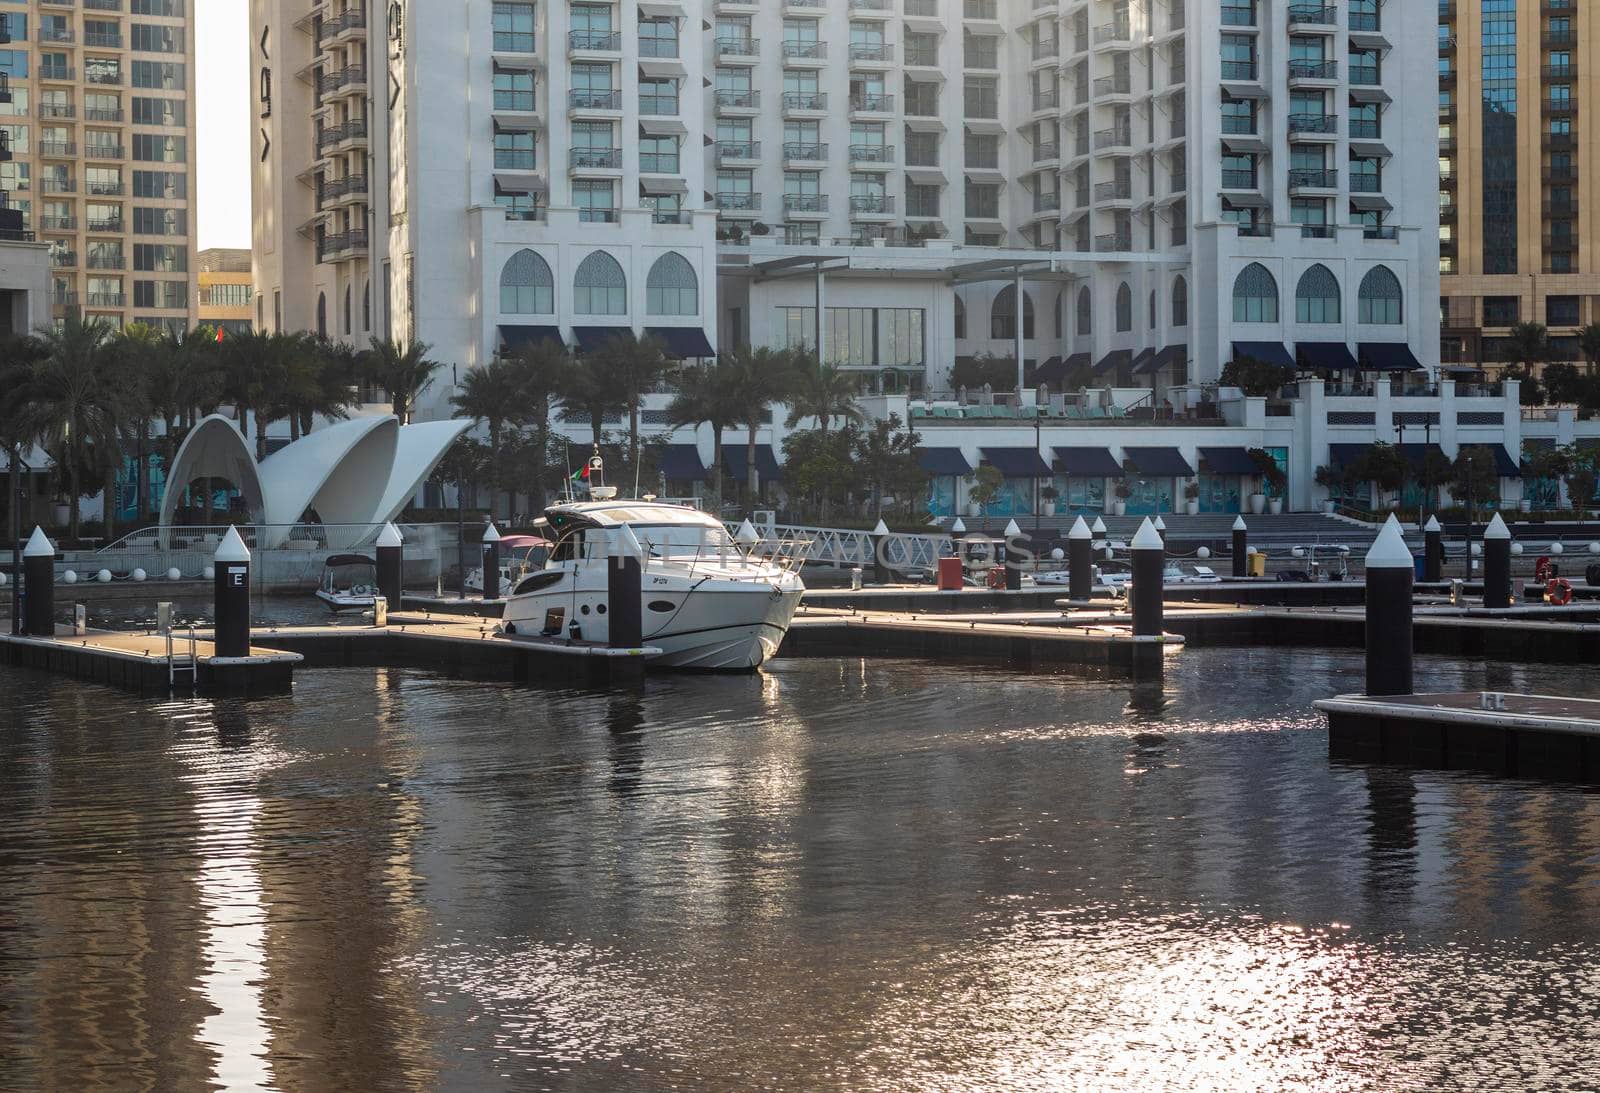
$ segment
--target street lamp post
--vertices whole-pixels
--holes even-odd
[[[1034,478],[1034,509],[1035,523],[1034,528],[1035,534],[1034,538],[1037,540],[1040,529],[1040,491],[1038,474]],[[1035,450],[1037,455],[1041,445],[1041,421],[1036,411],[1034,418],[1035,434]]]

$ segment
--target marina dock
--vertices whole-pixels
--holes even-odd
[[[188,630],[174,634],[170,649],[165,635],[155,631],[89,631],[80,635],[62,626],[54,638],[0,634],[0,658],[7,664],[29,667],[147,694],[191,689],[205,695],[279,693],[290,689],[296,668],[371,666],[421,667],[459,677],[525,682],[544,679],[600,685],[639,679],[647,662],[661,651],[652,647],[616,648],[590,643],[496,633],[492,622],[467,617],[430,619],[419,616],[390,615],[386,626],[310,625],[253,629],[248,657],[217,657],[209,630],[195,630],[192,656]]]
[[[1341,761],[1400,764],[1434,769],[1476,771],[1518,777],[1600,784],[1600,700],[1483,692],[1374,697],[1350,695],[1317,701],[1314,705],[1327,716],[1330,758]]]

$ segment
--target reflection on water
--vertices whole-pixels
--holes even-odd
[[[1194,650],[1175,658],[1159,683],[1012,674],[899,661],[781,661],[760,676],[653,678],[637,693],[517,689],[388,669],[306,672],[291,698],[148,704],[114,692],[15,671],[0,676],[0,1085],[9,1088],[496,1088],[1099,1089],[1122,1090],[1593,1088],[1590,1030],[1600,1003],[1600,801],[1578,790],[1418,771],[1330,764],[1312,698],[1359,685],[1358,655]],[[1574,689],[1569,673],[1518,665],[1494,670],[1497,689]],[[1484,686],[1485,666],[1420,661],[1419,676],[1436,689]]]

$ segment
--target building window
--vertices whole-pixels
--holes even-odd
[[[1397,278],[1387,267],[1377,266],[1368,272],[1363,279],[1358,292],[1358,321],[1363,324],[1398,325],[1403,322],[1403,304],[1401,287]]]
[[[554,314],[554,282],[550,268],[543,258],[531,249],[521,249],[503,267],[500,280],[501,314]]]
[[[1090,289],[1086,286],[1081,288],[1077,298],[1076,313],[1076,334],[1080,337],[1092,334],[1092,299]]]
[[[647,315],[692,316],[699,314],[698,280],[692,265],[677,252],[668,252],[655,261],[647,277]]]
[[[1275,323],[1279,321],[1278,288],[1272,275],[1261,263],[1251,263],[1242,270],[1236,280],[1233,291],[1233,321],[1241,323]]]
[[[1552,295],[1546,298],[1546,325],[1552,327],[1579,325],[1579,297],[1567,295],[1557,296]]]
[[[1117,332],[1131,332],[1133,326],[1131,289],[1127,283],[1123,282],[1118,287],[1115,299],[1115,323]]]
[[[493,47],[496,51],[532,53],[535,48],[535,10],[533,4],[495,0],[492,13]]]
[[[1302,323],[1330,324],[1340,322],[1340,289],[1336,278],[1329,269],[1319,263],[1306,270],[1299,280],[1296,291],[1296,321]]]
[[[1186,326],[1188,305],[1186,279],[1180,276],[1175,279],[1172,288],[1172,299],[1171,303],[1172,323],[1173,327]]]
[[[324,293],[319,292],[317,302],[316,314],[317,332],[319,337],[325,338],[327,334],[327,315],[326,298]]]
[[[604,251],[594,251],[578,267],[574,280],[575,299],[574,306],[576,313],[586,315],[627,315],[626,280],[622,268],[614,258]]]
[[[962,340],[966,338],[966,311],[965,306],[961,298],[957,295],[954,299],[953,319],[953,337],[957,340]]]
[[[991,309],[991,339],[1013,340],[1016,335],[1016,309],[1015,300],[1016,290],[1014,285],[1007,285],[996,294]],[[1035,338],[1035,316],[1031,297],[1024,291],[1023,328],[1023,337],[1029,341]]]

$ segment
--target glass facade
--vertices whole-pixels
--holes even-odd
[[[1514,274],[1518,272],[1517,97],[1517,5],[1516,0],[1482,0],[1483,185],[1483,272],[1487,274]]]

